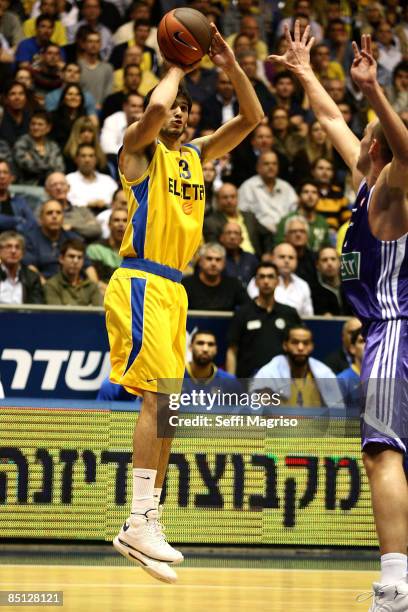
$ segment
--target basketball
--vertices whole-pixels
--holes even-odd
[[[211,29],[209,23],[204,15],[200,12],[191,8],[176,8],[166,13],[159,23],[157,36],[159,46],[165,59],[171,62],[187,66],[199,61],[209,50],[211,39]]]

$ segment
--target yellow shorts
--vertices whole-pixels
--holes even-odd
[[[142,390],[157,392],[179,392],[184,375],[185,365],[187,302],[187,296],[184,288],[180,283],[149,272],[120,267],[116,270],[110,280],[105,296],[106,322],[110,346],[111,368],[110,381],[120,384],[130,393],[141,395]]]

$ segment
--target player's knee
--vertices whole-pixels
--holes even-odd
[[[362,457],[364,466],[368,477],[372,474],[374,470],[377,470],[382,467],[385,467],[391,463],[401,461],[401,454],[397,449],[381,443],[369,443],[364,448],[363,457]]]

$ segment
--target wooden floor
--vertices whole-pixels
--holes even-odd
[[[374,572],[360,571],[247,569],[225,568],[221,569],[199,568],[178,568],[179,582],[175,585],[167,585],[154,580],[138,568],[128,567],[57,565],[19,565],[0,565],[0,590],[64,590],[64,601],[63,612],[257,612],[367,612],[372,600],[356,603],[357,595],[370,589],[371,583],[379,576]],[[24,609],[59,610],[59,608],[33,607]],[[1,606],[0,610],[16,610]]]

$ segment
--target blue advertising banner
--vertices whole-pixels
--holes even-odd
[[[58,309],[21,307],[15,308],[0,307],[0,376],[6,397],[89,399],[94,399],[103,380],[109,373],[110,365],[104,311],[96,308]],[[228,324],[230,320],[230,314],[192,313],[188,316],[187,329],[190,334],[196,329],[209,329],[215,333],[218,341],[218,350],[217,363],[222,366],[225,360]],[[340,346],[341,320],[314,319],[306,322],[314,332],[316,349],[314,355],[320,359]]]

